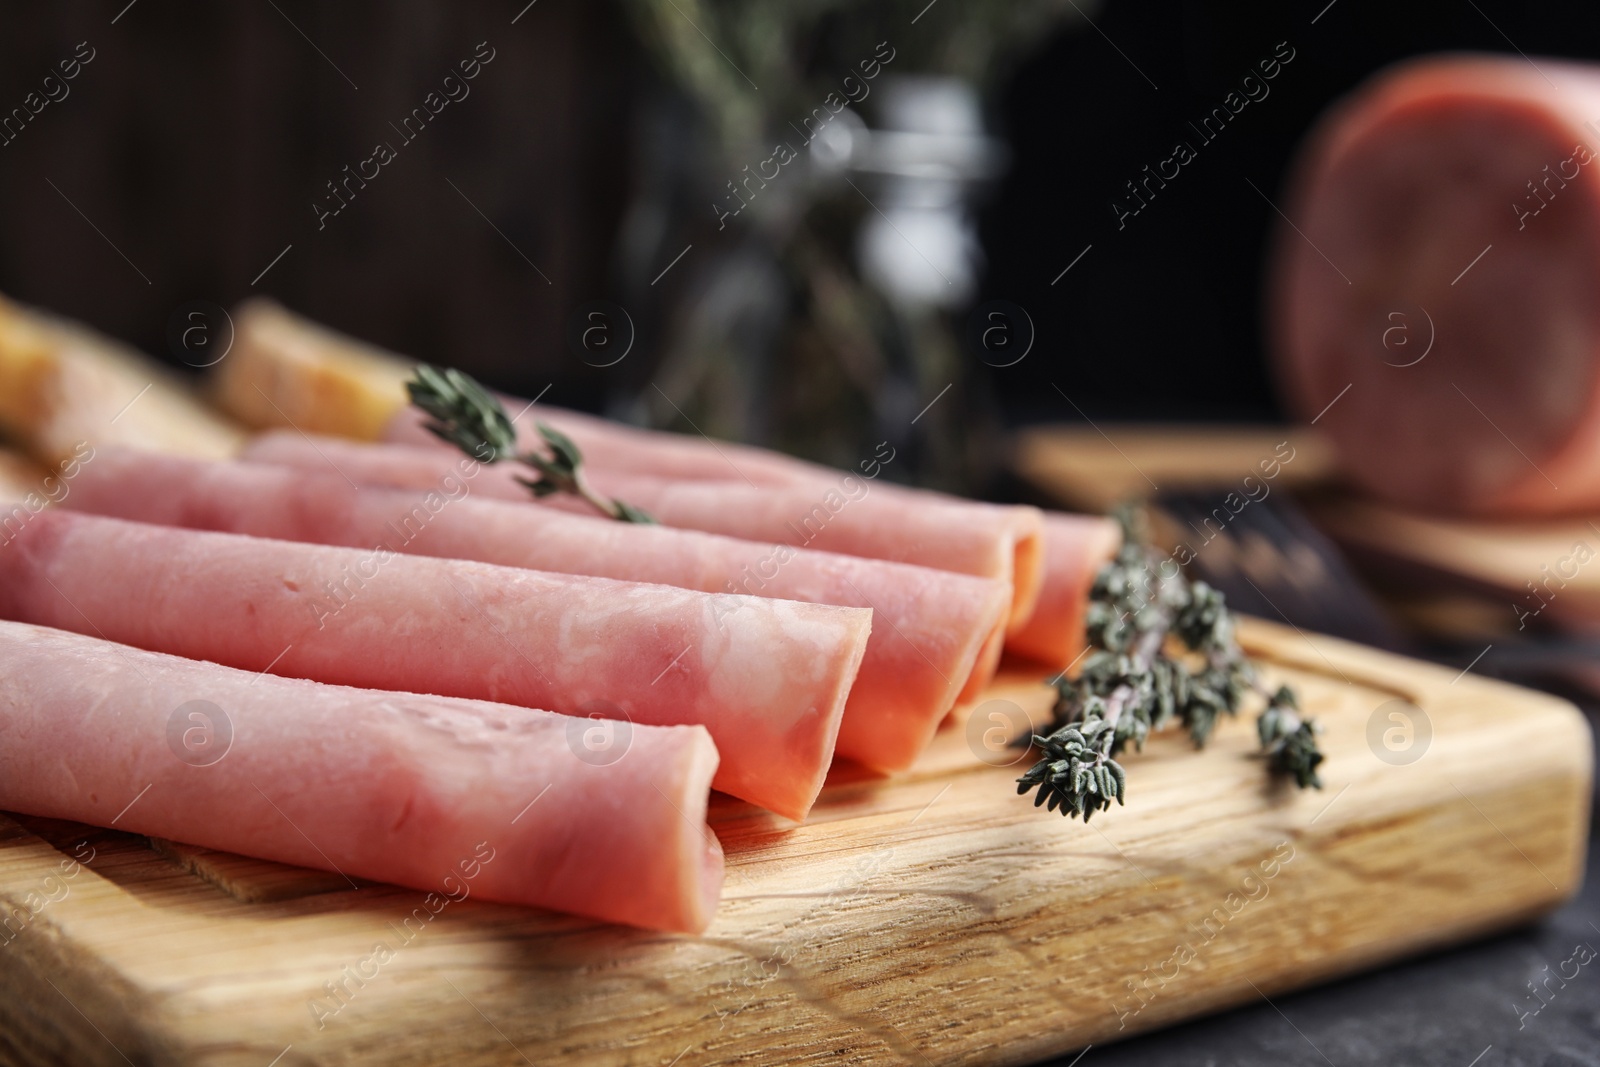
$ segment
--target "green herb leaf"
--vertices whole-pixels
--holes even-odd
[[[640,524],[657,524],[657,520],[642,509],[637,508],[617,499],[614,503],[618,511],[616,518],[622,521]]]
[[[549,446],[558,466],[570,473],[575,473],[582,462],[582,457],[575,443],[567,436],[547,424],[541,422],[536,424],[537,431]]]
[[[1322,786],[1315,770],[1325,757],[1316,747],[1316,726],[1299,715],[1297,698],[1287,686],[1268,694],[1236,641],[1235,623],[1220,592],[1199,581],[1190,582],[1149,544],[1136,513],[1127,510],[1120,516],[1124,529],[1124,548],[1096,575],[1086,617],[1091,648],[1076,678],[1059,677],[1051,732],[1032,741],[1045,756],[1017,781],[1019,795],[1037,789],[1035,804],[1083,818],[1123,800],[1126,773],[1113,757],[1130,745],[1139,750],[1151,731],[1181,724],[1197,747],[1204,745],[1221,717],[1236,715],[1248,693],[1257,692],[1267,700],[1257,724],[1263,752],[1272,771],[1292,776],[1301,788]],[[1183,648],[1176,656],[1168,651],[1174,642]],[[1181,657],[1199,660],[1198,670]]]
[[[553,482],[544,479],[534,480],[518,476],[514,479],[530,489],[536,498],[543,498],[561,491],[560,487]]]
[[[406,384],[412,402],[431,417],[425,427],[437,436],[483,462],[494,463],[513,455],[516,443],[515,430],[498,401],[473,379],[453,369],[443,370],[424,364],[418,366],[415,378]]]
[[[1120,804],[1124,801],[1126,777],[1123,768],[1111,757],[1116,729],[1104,720],[1095,719],[1083,724],[1064,726],[1046,737],[1034,736],[1033,742],[1045,755],[1018,780],[1018,795],[1037,789],[1034,806],[1045,805],[1050,812],[1059,808],[1064,817],[1081,817],[1086,823],[1095,811],[1109,809],[1113,800]]]
[[[481,462],[492,464],[507,460],[522,462],[540,475],[537,479],[516,478],[540,499],[562,491],[581,497],[608,517],[634,523],[655,523],[654,519],[641,509],[594,493],[583,476],[581,451],[569,437],[543,422],[535,425],[550,452],[549,457],[534,451],[518,456],[516,429],[498,399],[478,382],[461,371],[420,364],[406,387],[414,405],[430,416],[424,426],[436,436]]]

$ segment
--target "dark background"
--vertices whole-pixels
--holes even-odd
[[[225,5],[169,0],[8,6],[0,47],[0,108],[14,108],[82,40],[97,50],[62,102],[49,104],[14,142],[0,147],[0,293],[66,313],[164,356],[167,321],[183,303],[201,298],[225,305],[262,291],[311,316],[404,353],[461,366],[510,391],[528,393],[554,380],[550,401],[597,410],[608,379],[567,352],[562,329],[580,302],[615,294],[619,217],[632,193],[642,114],[667,91],[621,13],[603,0],[541,0],[510,26],[524,0],[449,4],[253,0]],[[1410,54],[1450,48],[1592,57],[1600,47],[1600,5],[1494,1],[1249,3],[1111,0],[1092,14],[1096,24],[1041,41],[994,103],[994,124],[1012,143],[1015,167],[990,196],[980,226],[990,267],[982,296],[1012,299],[1030,312],[1039,333],[1033,356],[1003,371],[981,366],[1010,422],[1075,417],[1048,385],[1058,380],[1091,417],[1261,418],[1277,414],[1259,339],[1262,257],[1275,210],[1248,183],[1276,201],[1292,151],[1321,109],[1375,68]],[[1109,205],[1146,163],[1152,164],[1281,40],[1297,58],[1121,233]],[[320,233],[311,203],[485,39],[497,60]],[[629,372],[648,375],[654,341],[647,316]],[[1088,244],[1093,249],[1054,287],[1050,282]],[[252,282],[287,245],[294,246],[253,287]]]
[[[600,376],[565,354],[560,327],[576,304],[603,293],[620,211],[629,191],[629,150],[640,62],[620,17],[607,3],[541,0],[513,27],[508,22],[522,4],[400,2],[321,4],[282,0],[222,4],[141,0],[110,25],[127,0],[112,3],[10,6],[0,44],[0,109],[10,110],[85,39],[97,52],[62,103],[48,105],[15,141],[0,148],[0,293],[71,315],[164,356],[167,318],[186,301],[204,299],[229,307],[246,295],[263,292],[318,320],[407,354],[459,364],[507,388],[588,371],[590,395]],[[449,104],[409,146],[392,129],[486,39],[495,52],[462,102]],[[395,143],[400,156],[320,230],[313,208],[343,169],[369,157],[378,139]],[[292,249],[253,287],[251,282],[290,244]],[[575,406],[588,399],[568,386],[562,400]]]

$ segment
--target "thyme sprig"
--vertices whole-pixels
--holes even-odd
[[[456,369],[441,369],[423,363],[417,367],[414,378],[406,383],[413,404],[429,415],[427,430],[481,462],[492,464],[508,460],[522,463],[538,473],[537,479],[519,477],[515,480],[528,487],[538,499],[563,491],[581,498],[610,518],[633,523],[655,523],[654,519],[642,509],[597,493],[588,483],[583,470],[581,452],[570,438],[542,421],[535,425],[550,454],[531,451],[518,454],[516,429],[500,401],[473,378]]]
[[[1324,757],[1317,747],[1315,724],[1301,716],[1296,696],[1286,685],[1269,692],[1237,643],[1234,621],[1220,592],[1205,583],[1186,579],[1176,565],[1152,549],[1134,512],[1123,514],[1124,547],[1097,575],[1087,612],[1087,635],[1091,649],[1077,678],[1059,677],[1051,732],[1030,738],[1043,757],[1017,780],[1019,796],[1035,790],[1034,804],[1088,820],[1093,813],[1124,802],[1127,772],[1116,758],[1129,744],[1140,750],[1150,733],[1181,724],[1197,747],[1203,746],[1221,717],[1236,715],[1247,693],[1259,694],[1267,701],[1257,723],[1262,749],[1272,771],[1292,776],[1300,788],[1322,786],[1315,770]]]

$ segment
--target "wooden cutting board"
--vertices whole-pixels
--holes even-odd
[[[655,935],[467,899],[400,934],[424,894],[193,850],[80,826],[0,816],[0,895],[13,919],[0,944],[0,1064],[485,1064],[1021,1064],[1277,993],[1525,920],[1551,909],[1575,891],[1582,868],[1592,777],[1590,729],[1577,711],[1557,698],[1248,620],[1244,644],[1296,687],[1324,728],[1326,790],[1303,793],[1267,783],[1247,720],[1224,724],[1203,754],[1169,737],[1130,757],[1130,803],[1083,824],[1035,811],[1009,784],[1021,768],[986,765],[983,732],[1012,706],[1042,716],[1050,696],[1033,675],[1010,675],[991,690],[972,728],[949,726],[912,772],[888,781],[838,769],[809,823],[796,829],[738,802],[719,798],[711,816],[729,857],[722,912],[704,937]]]
[[[1336,475],[1332,445],[1312,426],[1128,424],[1099,424],[1047,424],[1018,431],[1012,439],[1010,467],[1016,474],[1068,508],[1103,514],[1130,500],[1140,500],[1160,492],[1240,490],[1243,478],[1254,475],[1252,492],[1260,494],[1261,463],[1282,455],[1289,460],[1277,464],[1270,488],[1294,490],[1327,482]]]
[[[1518,521],[1468,520],[1409,512],[1387,504],[1340,495],[1314,502],[1311,513],[1317,524],[1350,552],[1410,568],[1417,578],[1440,578],[1494,597],[1505,630],[1521,629],[1517,622],[1544,624],[1554,622],[1576,629],[1600,630],[1600,515]]]

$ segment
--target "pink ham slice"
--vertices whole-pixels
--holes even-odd
[[[1366,83],[1325,117],[1302,155],[1285,209],[1297,228],[1280,227],[1273,297],[1274,358],[1289,401],[1331,435],[1348,475],[1370,493],[1408,505],[1476,513],[1543,514],[1600,508],[1600,186],[1600,68],[1540,58],[1455,56],[1407,62]]]
[[[0,622],[0,809],[106,826],[427,891],[430,913],[467,897],[547,908],[653,929],[700,933],[713,919],[723,875],[722,849],[705,823],[709,788],[719,757],[704,728],[635,726],[627,754],[606,766],[582,758],[570,739],[591,726],[584,720],[485,702],[347,688],[235,670],[26,624]]]
[[[640,723],[705,725],[722,753],[715,786],[794,820],[806,816],[832,758],[839,720],[870,631],[870,610],[716,594],[490,565],[184,530],[47,509],[0,552],[0,617],[89,633],[157,651],[323,682],[474,698]]]
[[[984,507],[938,500],[912,507],[858,480],[854,499],[836,486],[800,485],[768,488],[728,482],[681,482],[654,476],[596,472],[590,478],[598,491],[645,509],[665,525],[727,535],[744,539],[912,564],[1009,582],[1014,592],[1007,624],[1008,631],[1031,613],[1040,580],[1036,533],[1019,534],[1019,526],[1031,528],[1041,522],[1037,509],[1017,509],[999,520]],[[247,446],[243,459],[326,472],[330,469],[357,483],[416,489],[430,488],[463,457],[440,449],[363,443],[279,431],[261,435]],[[527,473],[513,463],[483,469],[473,487],[477,494],[528,503],[532,495],[516,478]],[[595,509],[572,496],[545,497],[541,503],[591,517]],[[1027,593],[1017,594],[1017,558],[1028,560]],[[1019,555],[1019,537],[1031,546]]]
[[[79,473],[68,507],[136,521],[336,545],[385,546],[395,551],[552,571],[873,609],[877,613],[859,672],[845,707],[836,752],[883,770],[903,770],[923,747],[970,677],[986,683],[994,664],[979,665],[980,650],[997,649],[1010,592],[1003,582],[913,566],[744,541],[691,530],[636,525],[469,496],[477,478],[451,473],[429,493],[374,488],[354,489],[339,475],[257,464],[193,461],[134,452],[105,450]],[[463,457],[454,462],[459,471],[483,470]]]
[[[635,495],[650,495],[663,483],[718,483],[733,508],[757,499],[756,487],[777,491],[772,506],[788,521],[810,513],[830,493],[842,499],[870,495],[878,499],[870,510],[878,517],[890,513],[883,499],[894,501],[897,514],[926,510],[969,531],[978,530],[1007,540],[1013,557],[1009,569],[1015,592],[1008,629],[1014,633],[1032,616],[1045,562],[1042,549],[1042,516],[1036,508],[983,503],[876,480],[882,465],[875,459],[861,462],[862,474],[832,469],[761,448],[627,426],[564,409],[530,405],[513,397],[504,399],[510,411],[523,413],[518,422],[525,447],[543,447],[534,424],[544,421],[572,437],[585,457],[585,466],[598,484],[614,483],[619,490],[636,481]],[[392,443],[439,448],[447,447],[423,427],[424,416],[412,407],[394,416],[384,434]],[[875,540],[867,542],[835,532],[813,547],[873,558],[901,559]],[[788,535],[747,533],[701,525],[705,515],[698,504],[676,521],[658,515],[664,522],[756,539],[784,539]],[[936,556],[908,561],[997,578],[940,562]],[[713,491],[704,486],[693,491],[696,499],[709,499]]]
[[[1008,649],[1059,670],[1068,667],[1085,647],[1084,623],[1089,595],[1100,568],[1114,557],[1123,542],[1118,523],[1103,517],[1047,512],[1045,518],[1045,555],[1049,562],[1036,613],[1026,626],[1007,640]]]
[[[535,423],[544,422],[570,436],[582,451],[587,469],[647,474],[684,481],[732,481],[763,487],[782,487],[820,478],[834,482],[844,473],[757,447],[629,426],[579,412],[547,405],[533,405],[514,397],[501,398],[509,413],[521,413],[516,421],[524,447],[541,447]],[[392,417],[382,436],[387,443],[415,446],[447,447],[424,426],[427,416],[412,406]]]

